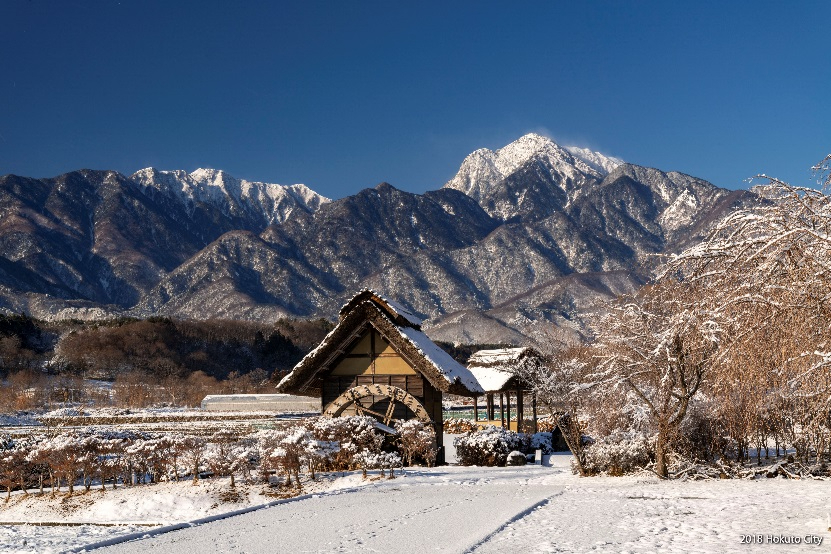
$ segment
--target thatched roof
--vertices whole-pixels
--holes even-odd
[[[543,357],[535,350],[528,347],[522,348],[512,348],[489,350],[480,350],[473,354],[468,361],[468,368],[486,392],[497,392],[509,390],[517,390],[520,384],[515,376],[516,369],[523,363],[540,363]]]
[[[350,312],[357,306],[366,300],[370,300],[382,307],[386,313],[395,324],[404,326],[408,326],[420,329],[423,320],[396,302],[370,289],[363,289],[349,301],[343,305],[339,313],[341,319]]]
[[[370,290],[363,290],[342,308],[339,321],[335,327],[314,350],[304,357],[277,386],[278,392],[306,395],[320,396],[323,376],[331,369],[341,355],[345,354],[350,345],[371,326],[418,372],[422,374],[435,388],[443,392],[466,396],[480,395],[484,392],[471,372],[432,342],[420,329],[421,320],[399,305]]]

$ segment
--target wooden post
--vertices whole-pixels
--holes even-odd
[[[478,422],[479,418],[478,415],[478,396],[474,396],[473,398],[474,404],[474,422]]]
[[[517,391],[517,432],[523,432],[524,409],[523,400],[523,392],[520,388]]]
[[[495,420],[495,411],[494,398],[493,393],[487,393],[486,398],[486,417],[489,422]]]
[[[538,428],[537,413],[537,401],[536,394],[534,391],[532,394],[532,406],[533,420],[533,424],[534,434],[539,432]]]
[[[504,399],[504,395],[501,391],[500,393],[499,400],[500,408],[500,412],[501,424],[504,429],[505,426],[505,420]]]
[[[510,431],[511,425],[510,426],[511,413],[511,400],[510,395],[511,395],[510,391],[506,391],[506,397],[507,403],[506,401],[507,407],[507,426]]]

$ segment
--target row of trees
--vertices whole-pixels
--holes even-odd
[[[526,376],[555,410],[577,414],[583,430],[597,441],[594,445],[573,444],[581,470],[589,472],[588,453],[622,441],[643,444],[658,474],[667,477],[672,458],[708,461],[719,459],[747,461],[754,448],[758,457],[789,448],[803,462],[828,460],[831,449],[831,271],[831,198],[825,192],[791,186],[767,177],[765,184],[753,188],[759,197],[758,206],[737,211],[718,224],[708,239],[669,260],[660,269],[654,281],[636,294],[619,299],[594,323],[595,342],[556,356],[549,372]],[[819,167],[827,187],[829,156]],[[602,462],[591,467],[604,469]]]
[[[208,394],[252,393],[270,391],[274,382],[319,342],[331,326],[324,320],[308,321],[282,320],[272,325],[235,321],[178,321],[162,318],[146,320],[123,319],[96,323],[71,322],[40,322],[21,315],[0,315],[0,412],[41,409],[68,403],[136,408],[157,405],[196,406]],[[97,386],[83,379],[108,380],[112,387]]]
[[[34,320],[23,315],[0,315],[0,377],[25,369],[47,369],[52,373],[67,373],[110,379],[121,373],[138,372],[161,378],[169,376],[184,376],[195,371],[201,371],[219,379],[225,379],[231,371],[247,373],[261,367],[268,372],[288,370],[307,352],[316,346],[332,325],[326,321],[281,320],[273,324],[229,320],[181,321],[164,318],[141,320],[127,318],[93,322],[70,321],[48,322]]]
[[[73,432],[13,439],[7,435],[0,435],[0,486],[6,488],[8,500],[12,490],[18,488],[24,491],[36,485],[42,494],[48,485],[54,495],[66,486],[70,495],[78,485],[88,490],[95,484],[105,490],[108,482],[112,488],[188,478],[196,483],[201,475],[228,476],[233,488],[236,476],[268,482],[271,474],[283,474],[283,484],[300,486],[300,474],[306,472],[313,480],[318,471],[362,469],[365,476],[368,469],[392,470],[403,465],[402,456],[409,465],[418,460],[432,465],[436,457],[435,438],[431,426],[417,421],[397,422],[398,435],[395,446],[385,445],[385,437],[377,431],[372,418],[360,416],[337,418],[313,418],[284,429],[262,430],[252,435],[240,437],[230,430],[221,430],[208,437],[179,434],[145,434],[129,432]]]

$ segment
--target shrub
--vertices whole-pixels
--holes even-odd
[[[550,432],[539,432],[532,435],[530,440],[531,442],[531,449],[536,450],[538,449],[542,451],[542,454],[550,454],[554,451],[553,442],[552,444],[553,434]]]
[[[321,417],[314,418],[305,423],[315,440],[339,444],[339,449],[327,461],[326,466],[336,470],[344,470],[357,466],[354,457],[358,454],[365,451],[372,453],[380,452],[384,437],[376,430],[374,418],[366,416],[334,417],[333,418]]]
[[[646,466],[654,460],[654,448],[653,439],[639,433],[630,431],[626,432],[617,432],[597,440],[585,447],[584,469],[588,475],[603,473],[617,476],[631,473]]]
[[[527,435],[521,434],[499,427],[489,425],[480,430],[468,433],[454,440],[454,445],[456,449],[458,462],[463,465],[496,466],[504,466],[508,455],[512,450],[528,451],[530,443]]]
[[[367,470],[372,469],[379,469],[383,478],[386,468],[390,471],[389,476],[390,480],[394,478],[394,469],[402,467],[402,462],[401,458],[397,453],[383,452],[376,453],[364,451],[355,456],[355,460],[357,464],[363,471],[363,476],[367,477]]]
[[[414,459],[421,459],[425,461],[430,468],[434,464],[437,453],[436,440],[435,433],[431,424],[416,420],[412,420],[402,421],[400,420],[395,422],[395,427],[398,432],[398,441],[401,451],[408,466],[412,465]]]

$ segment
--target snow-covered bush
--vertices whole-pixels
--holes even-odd
[[[358,467],[362,469],[364,478],[367,476],[367,470],[379,468],[382,478],[386,469],[390,470],[389,477],[390,479],[394,478],[394,469],[402,467],[402,462],[401,458],[397,453],[383,452],[379,452],[375,453],[367,451],[362,451],[354,457]]]
[[[591,444],[585,447],[584,469],[588,475],[604,473],[617,476],[631,473],[646,466],[654,460],[654,440],[642,434],[634,432],[618,432],[596,440]]]
[[[531,450],[541,450],[543,454],[547,455],[552,453],[554,449],[552,442],[553,433],[549,432],[539,432],[532,435],[530,440],[531,442]]]
[[[529,447],[529,441],[527,435],[519,434],[501,427],[490,425],[480,430],[469,433],[454,440],[458,460],[461,465],[504,466],[509,453],[514,450],[527,451]]]
[[[395,421],[395,428],[398,433],[398,443],[407,465],[411,467],[414,459],[422,459],[430,468],[434,464],[438,450],[437,449],[435,433],[431,424],[417,420]]]
[[[317,440],[311,435],[304,445],[304,451],[303,456],[308,465],[311,478],[315,480],[315,471],[318,469],[323,469],[332,463],[334,458],[340,451],[340,443],[336,441]]]
[[[0,436],[0,486],[5,487],[7,492],[6,501],[8,501],[13,487],[19,487],[25,491],[28,479],[32,472],[32,465],[25,459],[29,446],[27,439],[13,440],[7,435],[5,436]]]
[[[328,461],[326,467],[336,470],[344,470],[356,467],[355,456],[362,452],[376,453],[380,451],[384,438],[377,429],[373,418],[366,416],[349,416],[332,418],[322,417],[314,418],[308,421],[306,425],[316,440],[339,443],[340,448]]]
[[[201,437],[189,435],[181,438],[177,444],[179,456],[192,472],[194,485],[198,482],[200,467],[204,460],[204,456],[207,445],[207,441]]]
[[[689,410],[689,414],[682,424],[673,446],[674,451],[684,459],[692,461],[710,461],[725,453],[730,443],[726,438],[722,423],[714,416],[714,412],[707,407],[702,407],[697,405]]]

